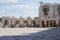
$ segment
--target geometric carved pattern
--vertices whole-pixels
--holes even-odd
[[[48,5],[44,5],[42,8],[42,10],[45,16],[47,16],[49,11],[49,6]]]

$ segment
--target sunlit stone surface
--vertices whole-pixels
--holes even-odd
[[[4,29],[4,30],[3,29],[0,29],[0,40],[60,40],[60,28],[21,28],[21,29],[17,29],[17,28],[16,29]],[[2,30],[2,31],[1,31]],[[18,31],[19,30],[19,31]]]

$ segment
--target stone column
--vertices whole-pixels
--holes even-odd
[[[49,28],[50,26],[50,19],[49,21]]]
[[[16,18],[12,17],[12,25],[13,29],[15,25],[15,19]]]
[[[5,17],[2,17],[2,27],[4,27],[4,25]]]
[[[9,16],[9,22],[8,25],[10,29],[11,27],[11,18]]]
[[[21,16],[20,18],[20,27],[23,27],[24,25],[24,20]]]
[[[54,22],[56,22],[56,18],[53,18],[53,25],[54,23]],[[54,24],[58,24],[56,23]]]
[[[50,16],[50,28],[52,24],[52,18]]]
[[[58,24],[59,20],[57,18],[56,21],[57,27],[59,27],[59,22]]]
[[[46,22],[47,20],[45,16],[44,19],[44,24],[46,28]]]
[[[50,27],[50,17],[48,17],[48,27]]]
[[[40,18],[40,27],[42,27],[42,18]]]
[[[52,28],[53,26],[53,16],[51,20],[52,20]]]
[[[53,18],[52,20],[52,28],[53,26]]]
[[[30,28],[32,25],[32,20],[29,16],[27,19],[28,25]]]
[[[44,20],[45,28],[46,26],[46,21],[48,20]]]
[[[56,20],[57,28],[59,26],[58,22],[59,20],[57,16],[55,20]]]

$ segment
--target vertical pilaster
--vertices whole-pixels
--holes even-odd
[[[6,18],[2,17],[2,27],[4,27],[4,19]]]
[[[9,21],[8,25],[9,29],[11,26],[11,20],[9,16],[8,23]]]

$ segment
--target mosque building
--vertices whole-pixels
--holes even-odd
[[[60,25],[60,4],[55,3],[51,4],[52,3],[46,3],[40,2],[39,8],[38,9],[39,11],[38,12],[39,16],[34,18],[33,20],[31,17],[29,17],[26,19],[25,19],[22,17],[18,18],[20,19],[16,18],[12,17],[13,18],[9,17],[5,17],[5,15],[2,19],[1,24],[2,22],[2,26],[3,28],[7,27],[11,28],[18,27],[59,27]]]
[[[44,26],[46,27],[57,26],[55,27],[60,26],[60,4],[55,3],[51,4],[52,3],[46,3],[40,2],[39,11],[39,23],[40,27]]]

